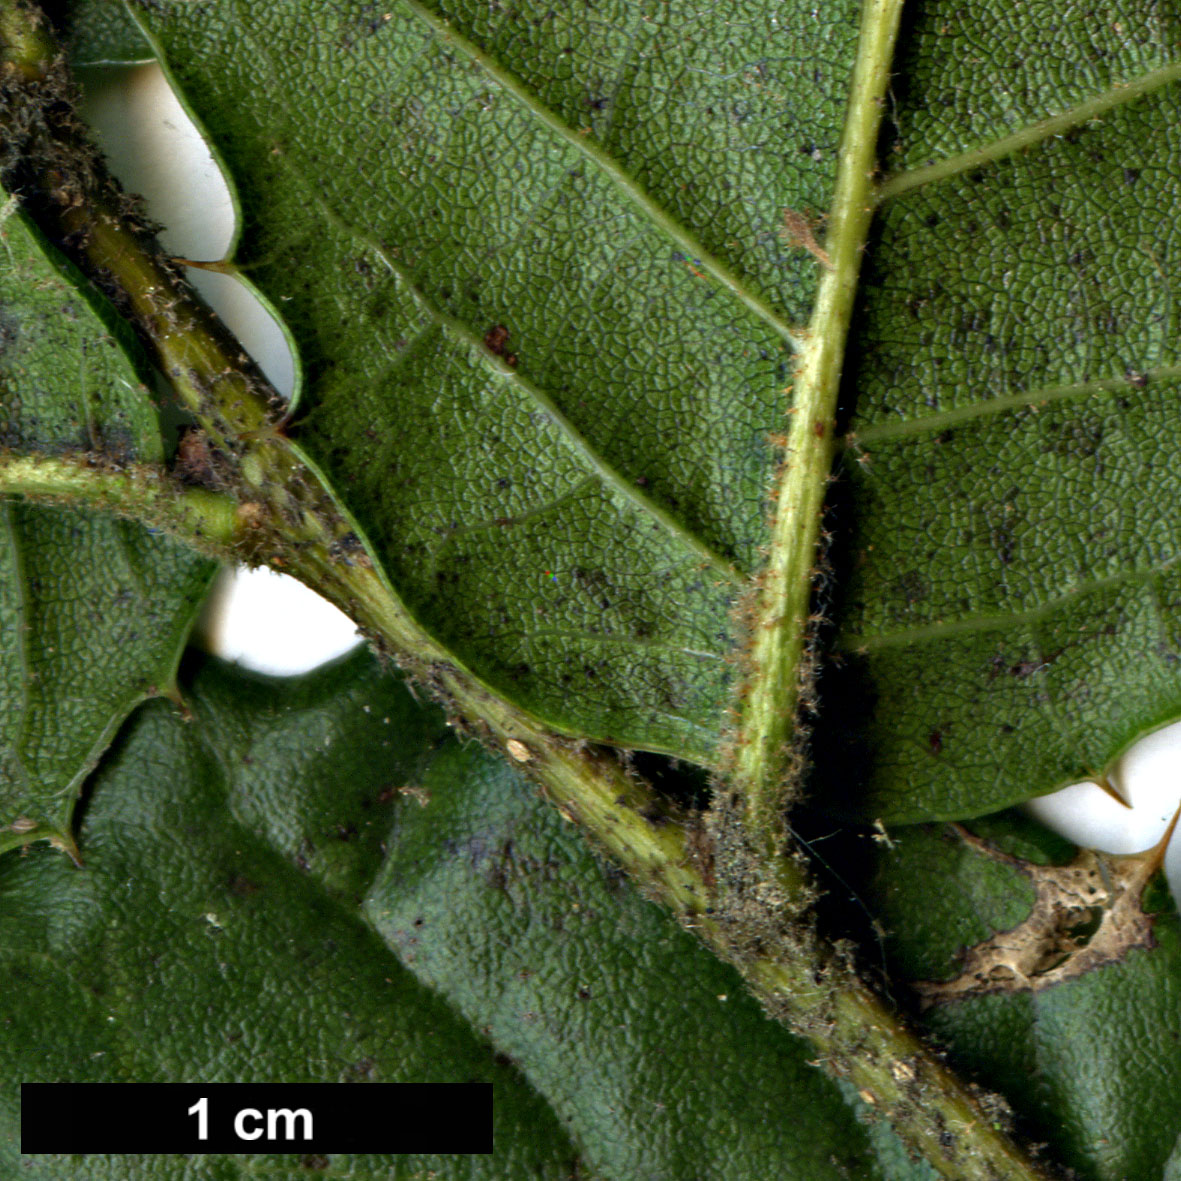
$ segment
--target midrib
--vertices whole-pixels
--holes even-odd
[[[773,496],[775,507],[768,561],[759,579],[740,693],[738,724],[728,761],[733,783],[743,795],[748,828],[778,844],[797,717],[806,674],[811,605],[824,496],[835,453],[835,414],[847,337],[857,289],[862,255],[874,209],[873,190],[879,132],[903,0],[865,0],[833,199],[828,215],[825,245],[831,265],[824,272],[795,378],[785,457]]]

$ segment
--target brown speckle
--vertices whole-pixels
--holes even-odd
[[[493,354],[501,358],[511,367],[516,367],[518,359],[516,355],[507,351],[507,343],[511,335],[510,331],[503,325],[497,324],[489,328],[485,334],[483,340],[484,346]]]
[[[212,452],[205,433],[197,427],[183,428],[179,438],[173,473],[183,484],[209,487],[214,487],[216,483]]]
[[[261,887],[256,883],[243,874],[237,874],[232,879],[229,887],[231,892],[240,898],[248,898],[258,893]]]
[[[830,256],[819,244],[816,239],[811,219],[793,209],[785,209],[783,217],[783,225],[780,232],[782,239],[790,246],[804,249],[811,254],[828,270],[833,270]]]

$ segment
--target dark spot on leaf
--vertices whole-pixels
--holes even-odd
[[[237,874],[231,879],[229,887],[231,893],[242,898],[248,898],[260,892],[261,886],[242,874]]]
[[[908,608],[927,597],[928,591],[928,586],[921,574],[916,571],[909,571],[895,580],[891,588],[893,594],[897,597],[903,599]]]
[[[1027,659],[1012,665],[1009,669],[1009,675],[1017,679],[1023,679],[1048,667],[1048,662]]]
[[[504,325],[496,324],[489,328],[484,335],[483,342],[486,348],[496,356],[504,357],[508,340],[511,334]]]
[[[1006,523],[993,530],[992,537],[992,544],[1002,565],[1008,565],[1012,562],[1016,543],[1011,524]]]
[[[1092,458],[1098,451],[1103,439],[1104,431],[1103,425],[1097,421],[1088,422],[1071,420],[1049,429],[1049,450],[1058,455],[1081,460]]]

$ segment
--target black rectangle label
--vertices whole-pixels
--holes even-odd
[[[21,1086],[21,1153],[271,1153],[275,1152],[461,1154],[486,1154],[492,1151],[492,1084],[162,1084],[26,1083]]]

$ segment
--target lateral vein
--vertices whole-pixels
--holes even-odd
[[[910,419],[883,422],[847,435],[843,445],[849,448],[916,435],[939,431],[981,418],[1001,415],[1006,411],[1028,407],[1039,407],[1056,402],[1130,391],[1138,384],[1181,378],[1181,364],[1170,364],[1152,368],[1140,373],[1044,387],[980,401],[968,405]]]
[[[417,0],[403,0],[404,5],[447,43],[452,45],[477,64],[505,91],[510,94],[546,126],[591,163],[617,187],[650,221],[688,253],[705,272],[798,352],[803,339],[800,329],[790,323],[764,299],[750,289],[744,280],[717,257],[627,173],[617,161],[597,144],[564,121],[519,79],[457,30],[445,19]]]
[[[690,531],[687,527],[614,468],[591,444],[546,392],[488,349],[480,336],[461,320],[448,314],[428,299],[406,270],[377,239],[346,221],[317,194],[311,195],[327,220],[336,228],[363,243],[375,252],[398,282],[402,284],[418,305],[443,331],[467,348],[488,368],[535,404],[604,485],[660,524],[666,531],[729,581],[740,582],[744,576],[728,559]]]
[[[1081,581],[1025,610],[973,616],[918,625],[910,628],[872,634],[840,636],[837,645],[838,651],[863,653],[904,647],[917,643],[1041,623],[1048,619],[1058,608],[1081,597],[1122,586],[1149,587],[1154,580],[1177,565],[1181,557],[1171,557],[1149,567],[1126,570],[1110,576]]]
[[[897,173],[885,179],[878,187],[877,200],[879,204],[924,185],[990,164],[1096,118],[1117,107],[1136,100],[1181,78],[1181,61],[1156,69],[1129,82],[1114,85],[1111,89],[1008,135],[966,152],[951,156],[922,167]]]

